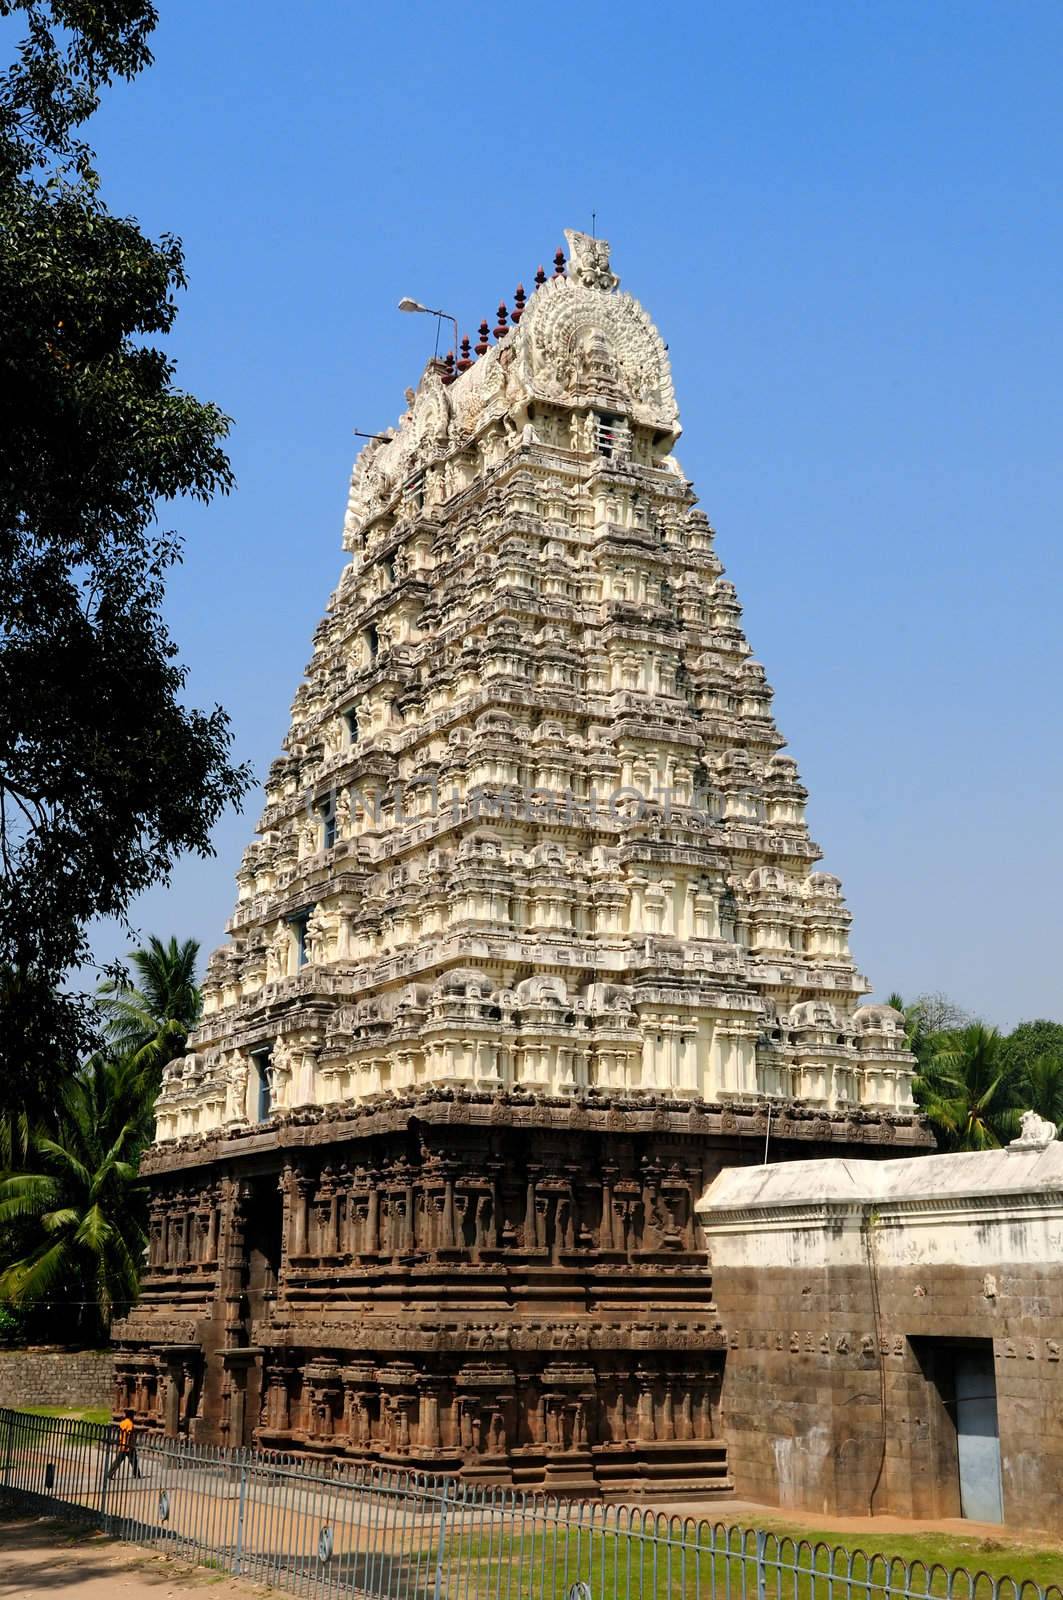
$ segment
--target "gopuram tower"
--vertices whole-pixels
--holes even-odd
[[[569,254],[470,348],[430,362],[398,425],[367,445],[354,468],[343,540],[350,557],[318,631],[255,839],[245,854],[228,942],[211,957],[192,1052],[168,1068],[145,1167],[152,1184],[150,1259],[139,1304],[117,1331],[117,1404],[134,1406],[141,1424],[212,1441],[337,1454],[504,1483],[609,1493],[725,1491],[730,1483],[719,1390],[727,1346],[693,1207],[721,1165],[824,1153],[894,1153],[923,1146],[899,1015],[863,1005],[838,880],[820,871],[804,818],[806,793],[771,717],[771,691],[740,630],[740,607],[713,548],[713,532],[673,454],[680,428],[665,344],[644,309],[617,285],[606,242],[568,232]]]

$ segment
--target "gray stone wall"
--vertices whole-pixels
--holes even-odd
[[[110,1350],[101,1351],[31,1348],[0,1351],[0,1407],[23,1409],[31,1407],[60,1407],[72,1409],[110,1409],[113,1402],[113,1356]]]
[[[1016,1527],[1059,1528],[1063,1504],[1063,1271],[1006,1261],[988,1276],[982,1266],[925,1264],[881,1271],[874,1296],[869,1272],[855,1268],[730,1268],[714,1273],[714,1296],[729,1337],[722,1396],[722,1419],[738,1495],[785,1507],[857,1515],[888,1513],[921,1517],[956,1517],[961,1513],[955,1432],[932,1366],[935,1341],[991,1339],[994,1359],[1005,1522]]]

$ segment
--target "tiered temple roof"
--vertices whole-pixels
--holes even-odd
[[[849,912],[805,825],[806,792],[772,718],[772,691],[741,630],[739,604],[715,551],[713,531],[673,453],[681,430],[665,343],[639,302],[619,289],[605,241],[568,232],[569,255],[477,343],[430,362],[396,426],[370,441],[355,464],[343,536],[349,559],[319,627],[282,753],[268,774],[265,811],[238,874],[239,898],[226,944],[209,959],[204,1016],[187,1056],[170,1066],[158,1105],[158,1141],[196,1140],[428,1091],[575,1099],[798,1102],[833,1116],[911,1117],[911,1064],[896,1011],[859,1004],[868,987],[848,952]]]

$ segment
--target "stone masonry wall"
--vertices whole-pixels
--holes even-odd
[[[773,1504],[858,1515],[889,1513],[925,1517],[957,1516],[960,1512],[955,1433],[933,1367],[933,1340],[992,1339],[1006,1523],[1022,1527],[1057,1527],[1063,1504],[1063,1272],[1042,1266],[1003,1263],[989,1275],[982,1266],[915,1266],[882,1270],[874,1297],[869,1271],[851,1266],[835,1269],[730,1268],[715,1275],[717,1304],[729,1336],[722,1401],[723,1424],[738,1495]]]
[[[962,1515],[955,1392],[958,1362],[992,1355],[1004,1522],[1016,1528],[1057,1529],[1063,1511],[1063,1143],[879,1162],[828,1159],[724,1171],[698,1207],[712,1262],[714,1298],[728,1341],[721,1398],[721,1420],[737,1494],[770,1504],[850,1515],[884,1514],[936,1518]]]
[[[111,1409],[114,1390],[113,1374],[114,1362],[112,1351],[70,1350],[32,1348],[0,1351],[0,1406],[12,1409],[35,1407],[64,1407],[72,1410]]]

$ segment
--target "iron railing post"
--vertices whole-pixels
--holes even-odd
[[[101,1526],[107,1532],[108,1512],[107,1506],[108,1500],[108,1491],[110,1479],[109,1471],[111,1463],[111,1430],[109,1426],[101,1442],[102,1451],[100,1491],[100,1508]]]
[[[5,1447],[5,1457],[3,1473],[3,1486],[6,1490],[9,1486],[10,1470],[13,1456],[15,1417],[13,1412],[8,1411],[6,1420],[7,1426],[7,1435]]]
[[[766,1600],[766,1577],[765,1556],[767,1536],[766,1531],[758,1530],[755,1535],[755,1549],[757,1600]]]
[[[442,1485],[442,1495],[440,1505],[440,1519],[435,1578],[433,1596],[433,1600],[442,1600],[444,1584],[443,1569],[447,1531],[447,1511],[450,1480],[445,1478]]]
[[[247,1477],[247,1464],[241,1461],[235,1549],[234,1560],[234,1574],[239,1575],[242,1569],[242,1560],[246,1495]]]

